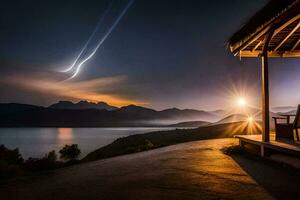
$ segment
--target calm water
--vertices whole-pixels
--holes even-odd
[[[46,153],[52,150],[56,150],[56,153],[60,149],[67,144],[78,144],[81,150],[81,157],[85,156],[88,153],[100,147],[108,144],[112,142],[116,139],[122,137],[134,134],[139,134],[153,131],[162,130],[169,130],[175,128],[0,128],[0,144],[4,144],[7,148],[14,148],[18,147],[24,158],[33,157],[42,157]]]

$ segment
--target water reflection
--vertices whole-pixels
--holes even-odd
[[[57,135],[58,137],[59,144],[63,145],[72,143],[73,141],[73,129],[71,128],[59,128],[57,129],[58,133]]]
[[[123,137],[130,135],[143,133],[161,130],[165,130],[174,129],[173,127],[153,128],[141,128],[136,127],[132,128],[0,128],[0,144],[3,144],[9,148],[13,149],[15,148],[19,148],[21,153],[25,159],[32,157],[39,158],[43,156],[50,151],[54,150],[58,153],[59,150],[67,144],[78,144],[81,151],[81,157],[83,157],[88,153],[98,148],[106,145],[112,142],[118,138]]]

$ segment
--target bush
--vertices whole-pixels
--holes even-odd
[[[57,160],[57,156],[54,150],[52,151],[51,151],[42,158],[31,158],[31,157],[25,161],[24,166],[26,170],[33,171],[38,171],[54,169],[58,167],[59,165],[59,163],[55,160]]]
[[[143,146],[144,150],[148,150],[154,148],[154,146],[152,142],[150,140],[146,139],[143,144]]]
[[[61,158],[65,160],[70,160],[68,161],[76,160],[79,156],[81,152],[80,149],[79,149],[77,144],[73,144],[71,145],[67,145],[60,150],[59,153],[61,154],[60,157]]]
[[[6,178],[14,176],[22,173],[22,171],[20,167],[23,164],[24,160],[19,152],[19,151],[17,148],[13,150],[11,150],[7,148],[3,145],[0,145],[0,178]]]
[[[21,165],[24,161],[21,154],[19,152],[18,148],[11,150],[7,148],[3,145],[0,145],[0,160],[8,164],[19,165]]]
[[[54,149],[53,151],[51,151],[47,154],[46,154],[44,158],[47,159],[52,162],[56,162],[57,160],[57,155]]]

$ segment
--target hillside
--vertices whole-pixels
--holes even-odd
[[[186,122],[182,122],[174,124],[168,125],[168,127],[195,127],[206,126],[210,124],[210,122],[202,121],[190,121]]]
[[[34,109],[37,108],[41,108],[38,106],[25,104],[15,103],[0,103],[0,114],[10,114],[18,112],[22,112],[28,110]]]
[[[193,129],[179,129],[167,131],[160,131],[142,134],[133,135],[118,139],[112,143],[106,146],[102,147],[95,151],[88,154],[82,161],[88,161],[106,158],[124,154],[132,153],[165,146],[186,142],[198,140],[222,138],[232,137],[238,134],[247,134],[247,125],[243,122],[237,122],[235,123],[231,123],[223,124],[201,127]]]
[[[222,124],[226,123],[239,122],[246,121],[248,117],[246,115],[240,114],[234,114],[227,116],[224,118],[214,123],[215,124]]]
[[[277,106],[279,107],[275,107],[271,108],[272,111],[276,113],[287,113],[298,109],[297,108],[296,106]]]

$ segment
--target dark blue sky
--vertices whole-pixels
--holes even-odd
[[[227,107],[233,95],[245,95],[252,104],[258,105],[260,101],[260,59],[244,59],[240,61],[238,57],[233,57],[226,48],[227,39],[260,8],[268,1],[264,0],[216,0],[212,1],[174,0],[136,0],[134,3],[91,60],[85,64],[80,73],[74,80],[60,83],[58,71],[71,64],[93,31],[100,17],[108,7],[110,0],[101,1],[81,0],[29,0],[25,1],[3,0],[0,9],[0,67],[3,81],[0,82],[0,102],[17,102],[47,105],[60,99],[77,100],[81,99],[96,100],[105,100],[117,105],[140,102],[149,107],[160,109],[170,107],[208,109]],[[298,76],[300,71],[297,59],[277,59],[271,62],[270,76],[271,102],[272,106],[287,105],[294,105],[300,102],[300,93],[296,90],[300,82]],[[92,42],[96,43],[102,32],[106,31],[112,23],[114,14],[119,12],[126,4],[128,0],[115,0],[112,6],[112,10],[99,30]],[[75,86],[82,89],[75,94],[69,92]],[[43,81],[48,83],[42,87],[38,87]],[[92,80],[98,80],[97,84],[91,84]],[[106,79],[115,80],[111,82]]]

